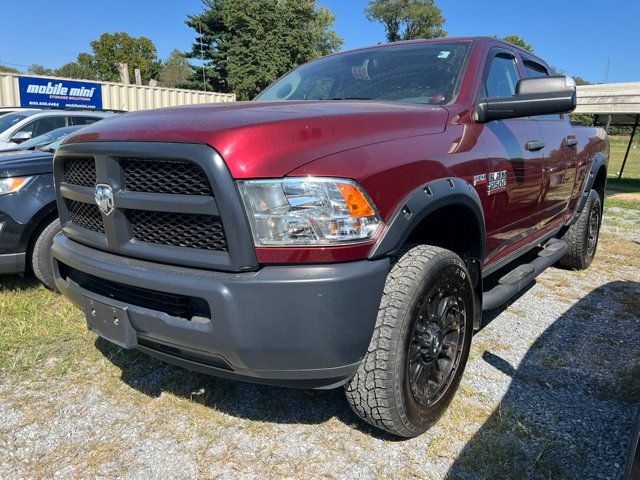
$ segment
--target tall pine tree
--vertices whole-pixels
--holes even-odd
[[[196,31],[196,39],[188,56],[194,59],[204,58],[204,72],[208,89],[223,92],[234,92],[241,101],[250,99],[283,74],[302,63],[337,51],[344,42],[332,28],[335,18],[327,8],[318,8],[315,0],[203,0],[204,9],[201,14],[189,15],[186,24]],[[194,73],[189,84],[190,88],[203,88],[203,66],[194,66]]]

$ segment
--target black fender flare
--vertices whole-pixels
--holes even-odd
[[[605,167],[605,182],[606,180],[606,174],[608,170],[608,157],[601,152],[598,152],[592,160],[589,172],[584,184],[582,192],[575,211],[572,217],[565,226],[568,227],[574,224],[580,216],[589,196],[589,194],[593,186],[601,167]]]
[[[460,178],[451,178],[434,180],[413,191],[401,201],[391,217],[383,233],[369,255],[369,259],[377,259],[391,254],[403,245],[412,231],[429,215],[444,207],[451,206],[464,206],[474,214],[480,231],[479,262],[484,261],[485,243],[485,221],[481,202],[477,192],[468,182]]]

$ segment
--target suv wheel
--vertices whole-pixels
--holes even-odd
[[[473,290],[465,265],[456,253],[437,247],[420,245],[409,249],[392,268],[387,279],[370,347],[353,379],[345,385],[346,397],[355,413],[365,421],[390,433],[405,437],[414,437],[424,432],[434,424],[447,408],[458,386],[467,360],[472,334],[474,313]]]
[[[599,195],[595,190],[591,190],[586,203],[578,219],[563,235],[561,239],[568,243],[569,247],[568,253],[558,261],[559,266],[567,268],[580,270],[588,268],[594,259],[599,238],[599,233],[602,217],[602,203]]]
[[[56,219],[50,223],[39,233],[32,250],[31,257],[31,265],[33,273],[43,285],[52,290],[56,290],[53,275],[51,253],[50,254],[54,236],[61,231],[59,219]]]

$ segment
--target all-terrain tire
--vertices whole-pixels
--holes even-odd
[[[602,204],[600,196],[595,190],[591,190],[586,203],[577,221],[572,225],[568,229],[561,238],[569,245],[569,249],[566,255],[561,258],[558,262],[559,266],[564,268],[580,270],[588,268],[594,259],[597,247],[602,217]]]
[[[31,255],[31,264],[32,270],[37,279],[46,287],[55,291],[56,289],[53,276],[53,268],[51,254],[51,250],[54,236],[61,231],[59,219],[56,219],[50,223],[39,233],[32,250]]]
[[[458,386],[468,357],[473,327],[473,289],[464,262],[453,252],[435,246],[419,245],[407,251],[393,266],[387,278],[372,340],[365,356],[356,374],[345,386],[346,397],[354,412],[365,421],[392,434],[404,437],[414,437],[424,432],[434,424],[447,408]],[[463,313],[455,318],[465,318],[459,324],[457,359],[447,373],[448,383],[430,405],[426,403],[420,393],[414,393],[415,383],[410,372],[411,360],[417,353],[422,361],[422,348],[416,347],[416,335],[422,335],[425,323],[424,317],[431,318],[436,316],[427,313],[433,302],[438,306],[451,304],[450,297],[443,297],[443,290],[456,292],[453,301]],[[441,343],[452,351],[445,338]]]

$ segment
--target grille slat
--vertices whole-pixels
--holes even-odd
[[[72,223],[89,230],[100,233],[105,233],[104,225],[102,219],[102,215],[98,209],[97,205],[79,202],[70,199],[66,199],[66,204]]]
[[[130,223],[134,238],[140,241],[157,244],[208,250],[227,251],[227,244],[222,223],[219,217],[199,214],[186,214],[167,212],[158,212],[138,210],[127,210],[126,216]]]
[[[205,173],[201,167],[191,162],[179,160],[151,159],[126,158],[119,161],[124,174],[124,181],[125,189],[131,191],[167,194],[198,195],[213,196],[213,191]]]
[[[96,171],[95,160],[92,158],[64,158],[64,181],[70,184],[89,187],[95,186],[96,182]]]

